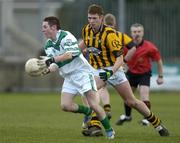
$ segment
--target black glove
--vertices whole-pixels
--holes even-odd
[[[52,63],[55,63],[55,59],[52,57],[50,58],[45,61],[45,62],[48,68]]]
[[[101,72],[99,73],[100,79],[102,79],[104,81],[108,80],[113,74],[113,71],[112,70],[104,69],[105,72]]]

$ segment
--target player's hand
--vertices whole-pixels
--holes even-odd
[[[164,82],[163,78],[159,77],[158,77],[156,81],[158,85],[160,85],[164,83]]]
[[[55,61],[53,57],[41,56],[40,57],[40,58],[37,62],[38,66],[42,67],[40,68],[48,67],[53,63],[55,63]]]
[[[43,76],[49,73],[50,73],[50,69],[48,68],[44,68],[46,69],[41,70],[41,76]]]
[[[113,71],[112,70],[104,69],[104,72],[100,72],[99,75],[101,80],[102,79],[104,81],[108,80],[113,74]]]

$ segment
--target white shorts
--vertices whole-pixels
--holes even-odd
[[[74,95],[78,94],[79,92],[82,95],[84,95],[84,93],[90,90],[98,91],[97,90],[96,83],[94,77],[94,75],[93,74],[82,71],[78,71],[78,72],[72,74],[72,75],[65,78],[64,81],[62,88],[62,92],[70,93]]]
[[[113,76],[110,77],[107,82],[112,85],[114,86],[122,83],[126,81],[127,81],[126,75],[125,74],[123,70],[123,68],[119,68],[113,75]],[[101,72],[105,72],[104,71],[103,69],[94,69],[94,71],[93,71],[95,76],[99,76],[100,71]],[[108,67],[104,68],[107,69],[112,70],[112,67]]]

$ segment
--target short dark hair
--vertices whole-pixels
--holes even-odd
[[[88,12],[89,14],[93,14],[104,15],[104,11],[102,7],[101,6],[96,4],[93,4],[88,7]]]
[[[60,26],[60,22],[58,18],[54,16],[48,16],[50,17],[45,17],[43,21],[48,22],[49,25],[51,26],[56,25],[58,31],[61,27]]]

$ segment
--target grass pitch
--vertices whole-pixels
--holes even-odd
[[[81,133],[81,127],[83,115],[77,114],[68,113],[61,111],[59,106],[60,96],[55,93],[50,94],[39,93],[27,94],[29,93],[12,94],[0,93],[0,143],[104,143],[108,142],[119,143],[179,143],[180,141],[180,92],[152,92],[151,95],[152,106],[152,110],[155,114],[159,116],[171,133],[170,137],[160,137],[158,133],[154,130],[152,126],[148,127],[144,127],[137,122],[143,118],[137,111],[133,110],[133,119],[130,123],[126,123],[122,126],[116,126],[115,123],[121,113],[123,113],[123,105],[122,100],[116,93],[111,91],[111,101],[113,117],[112,118],[111,123],[113,127],[116,132],[116,136],[114,140],[107,140],[105,136],[101,137],[84,137]],[[81,103],[80,97],[76,97],[76,102]]]

